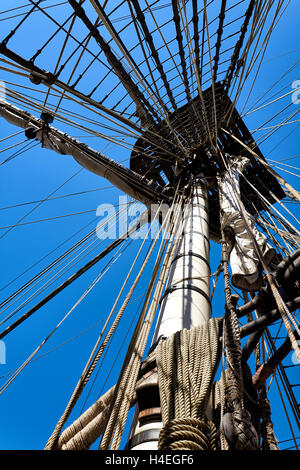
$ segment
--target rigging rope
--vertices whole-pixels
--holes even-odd
[[[47,336],[42,342],[35,350],[11,376],[8,380],[0,389],[0,395],[10,384],[28,364],[32,362],[33,359],[39,351],[65,321],[71,314],[74,310],[85,298],[106,273],[111,266],[120,257],[119,253],[123,247],[122,255],[124,248],[122,245],[126,244],[124,239],[123,243],[116,254],[109,260],[107,264],[96,277],[94,280],[72,307],[63,318],[57,325]]]
[[[66,450],[87,450],[94,441],[103,433],[108,417],[109,417],[110,405],[115,392],[115,385],[103,395],[63,432],[59,438],[57,445],[57,449]],[[134,404],[135,398],[132,404]]]
[[[120,321],[135,288],[144,270],[155,245],[155,243],[153,243],[144,261],[140,270],[114,320],[102,343],[101,342],[102,337],[110,319],[112,316],[116,306],[139,256],[152,227],[160,210],[160,206],[157,211],[146,236],[138,252],[114,304],[100,335],[97,340],[92,352],[75,388],[63,414],[57,424],[46,445],[45,450],[51,450],[56,447],[58,438],[62,428],[69,416],[83,390],[90,378],[103,352]]]
[[[213,377],[216,370],[220,349],[219,335],[220,323],[218,319],[214,318],[191,330],[185,329],[174,334],[168,340],[161,340],[156,349],[156,358],[158,370],[159,389],[161,404],[163,427],[159,436],[158,449],[163,450],[216,450],[216,428],[210,418],[210,414],[207,410]]]
[[[31,301],[40,293],[64,275],[80,261],[97,248],[98,250],[104,241],[99,239],[96,234],[104,227],[107,222],[115,223],[117,216],[121,217],[121,216],[129,205],[126,204],[121,210],[118,210],[117,214],[112,215],[102,223],[97,225],[97,228],[88,233],[87,235],[40,272],[27,282],[15,292],[6,299],[0,303],[0,315],[8,308],[13,305],[16,301],[25,295],[43,281],[42,285],[39,289],[35,290],[33,294],[14,310],[10,315],[0,322],[0,326]],[[51,275],[52,277],[46,281],[44,280]],[[53,271],[57,270],[55,274],[53,276]],[[17,298],[13,300],[16,296]]]
[[[240,329],[236,312],[234,298],[231,294],[230,283],[230,276],[228,266],[230,253],[234,245],[234,233],[230,227],[225,227],[222,231],[222,254],[224,271],[225,293],[225,313],[223,329],[224,335],[224,343],[223,347],[226,348],[226,358],[228,367],[227,372],[225,395],[226,393],[225,412],[222,416],[222,430],[224,430],[224,436],[231,446],[238,450],[254,450],[258,448],[258,440],[256,431],[251,421],[250,415],[247,411],[244,406],[243,392],[244,388],[243,381],[243,373],[241,359]]]
[[[259,408],[261,416],[261,422],[260,433],[262,437],[262,442],[261,447],[263,451],[270,450],[279,450],[278,443],[274,433],[273,424],[271,418],[271,407],[267,395],[265,382],[259,388]],[[260,367],[260,348],[258,343],[255,350],[256,370]]]
[[[117,396],[114,397],[115,388],[110,390],[101,398],[86,412],[68,428],[62,434],[58,442],[58,448],[67,449],[87,449],[96,438],[104,432],[106,422],[110,418],[113,430],[110,431],[110,436],[116,431],[118,442],[113,445],[115,446],[119,444],[123,429],[122,425],[120,430],[120,425],[119,421],[121,415],[124,425],[127,413],[126,407],[131,406],[135,400],[135,385],[137,377],[133,378],[132,369],[138,371],[137,363],[134,364],[133,360],[140,364],[145,346],[145,341],[148,336],[153,319],[160,299],[163,286],[165,284],[172,260],[176,247],[176,243],[174,243],[174,232],[169,241],[166,253],[150,307],[147,316],[142,324],[141,322],[151,294],[159,265],[161,261],[161,256],[157,255],[157,262],[149,285],[148,294],[148,302],[145,303],[128,352],[123,365],[128,367],[125,371],[123,366],[122,380],[120,376],[118,387],[119,396],[123,401],[120,406],[124,406],[124,396],[127,396],[127,406],[125,403],[125,410],[120,411],[117,400]],[[139,334],[140,341],[144,338],[139,352],[132,353],[138,346],[137,334]],[[107,399],[106,407],[103,409],[101,401],[109,395],[109,403]],[[130,383],[132,402],[128,396],[128,390],[125,385]],[[179,211],[173,222],[174,227],[178,221]],[[103,437],[101,447],[107,446]],[[164,248],[161,248],[162,254],[164,253]],[[116,416],[111,415],[111,410]],[[113,407],[110,405],[113,400]]]
[[[176,207],[177,195],[164,220],[159,232],[164,228],[169,230],[171,225],[171,236],[167,244],[167,240],[161,244],[149,285],[144,305],[141,314],[139,322],[136,327],[129,349],[124,361],[123,367],[117,385],[117,390],[111,408],[111,415],[100,445],[100,450],[108,449],[110,445],[113,450],[119,448],[130,404],[135,394],[135,390],[142,359],[147,341],[157,308],[163,284],[165,282],[168,271],[165,264],[169,264],[172,250],[167,250],[149,309],[146,315],[146,313],[154,287],[154,284],[158,275],[158,271],[162,261],[162,257],[168,243],[168,249],[172,245],[174,234],[174,226],[176,229],[180,213],[180,202]],[[174,220],[170,220],[175,207]],[[179,197],[179,203],[183,198]]]
[[[41,8],[38,6],[43,0],[36,2],[30,1],[34,6],[30,11],[26,13],[20,22],[11,32],[1,45],[1,51],[9,57],[11,57],[22,65],[27,70],[35,71],[40,74],[41,82],[43,77],[49,88],[49,94],[52,89],[53,82],[62,88],[62,95],[67,91],[95,106],[99,109],[107,113],[124,124],[129,126],[137,132],[141,131],[141,128],[129,120],[125,118],[127,108],[122,112],[119,113],[104,107],[102,104],[111,94],[111,92],[106,95],[102,101],[91,99],[92,93],[88,96],[75,90],[74,85],[69,86],[70,78],[66,86],[63,82],[58,81],[58,76],[65,66],[63,64],[58,74],[54,75],[56,72],[65,47],[69,38],[78,43],[78,47],[82,47],[82,54],[86,51],[93,56],[93,60],[99,60],[97,56],[87,49],[88,42],[92,35],[89,35],[84,39],[85,45],[77,40],[71,33],[72,26],[71,24],[69,31],[61,27],[67,23],[60,24],[49,15],[46,16],[59,27],[50,38],[36,53],[32,58],[32,64],[7,49],[6,44],[24,22],[29,16],[31,12],[36,12],[36,8],[43,13],[47,7]],[[235,46],[233,56],[232,54],[230,65],[225,78],[225,87],[230,87],[233,80],[233,74],[239,72],[242,68],[242,76],[238,84],[236,96],[239,94],[245,82],[244,75],[247,77],[254,65],[262,50],[264,45],[266,47],[273,23],[267,33],[266,38],[261,47],[256,57],[254,57],[259,43],[255,44],[253,55],[247,69],[245,62],[243,65],[243,60],[248,57],[251,45],[254,41],[255,37],[259,34],[259,38],[263,31],[264,25],[267,18],[267,14],[275,2],[265,2],[261,1],[256,4],[256,8],[254,12],[254,0],[248,1],[248,8],[246,12],[239,39]],[[231,387],[232,392],[229,393],[234,404],[234,409],[233,414],[236,410],[240,418],[243,411],[243,402],[242,391],[243,387],[242,378],[242,372],[240,362],[240,340],[236,314],[230,291],[228,267],[228,258],[224,263],[226,302],[226,310],[224,330],[225,334],[226,356],[229,367],[229,371],[233,384]],[[185,59],[185,52],[186,46],[190,47],[191,39],[189,31],[189,23],[186,17],[185,2],[182,1],[182,10],[179,2],[172,1],[171,5],[173,6],[175,27],[177,31],[177,35],[176,39],[178,43],[179,52],[175,53],[177,62],[181,61],[181,65],[183,70],[183,75],[177,74],[186,90],[187,97],[190,104],[188,111],[190,114],[190,121],[187,125],[193,127],[193,115],[190,108],[192,106],[190,90],[188,91],[187,86],[190,82],[187,72],[187,65]],[[157,116],[157,112],[153,105],[149,104],[146,98],[131,78],[131,71],[128,73],[122,65],[122,61],[115,57],[113,52],[109,45],[111,40],[106,43],[107,48],[105,52],[108,57],[108,62],[112,64],[109,73],[118,70],[117,74],[120,78],[120,82],[127,82],[125,89],[131,88],[129,94],[135,94],[139,103],[142,101],[146,113],[151,122]],[[195,32],[198,27],[198,21],[197,2],[193,1],[193,21],[195,28],[194,38],[196,45],[195,49],[196,59],[194,60],[190,51],[190,60],[192,64],[196,63],[196,77],[198,84],[200,98],[201,94],[200,82],[202,86],[202,77],[206,74],[202,74],[204,49],[204,44],[207,42],[209,57],[210,55],[210,65],[212,68],[212,57],[210,47],[210,40],[214,35],[209,36],[208,21],[206,8],[207,6],[205,1],[205,10],[203,13],[203,29],[201,67],[200,69],[199,43],[199,34]],[[215,436],[213,436],[212,426],[203,417],[203,409],[198,413],[201,415],[198,422],[198,417],[191,416],[189,422],[182,425],[190,436],[186,439],[192,443],[195,439],[200,447],[215,447]],[[66,33],[65,41],[56,66],[54,74],[46,72],[42,69],[40,69],[33,64],[33,60],[38,57],[56,34],[60,31]],[[165,72],[162,65],[166,62],[159,62],[157,52],[151,38],[151,33],[155,35],[147,29],[147,24],[144,19],[144,12],[140,12],[139,20],[145,33],[145,38],[151,50],[151,56],[155,60],[168,95],[176,106],[175,97],[173,95],[169,86],[170,80],[168,82],[170,70]],[[216,51],[214,61],[215,61],[214,68],[211,70],[213,87],[217,74],[223,28],[227,25],[225,24],[226,1],[222,0],[221,12],[219,18],[219,26],[217,32],[217,42],[215,46]],[[138,65],[133,62],[131,58],[131,51],[124,49],[121,41],[120,34],[123,30],[116,32],[112,26],[111,30],[115,36],[116,43],[121,45],[121,50],[124,56],[121,60],[129,58],[129,65],[134,64],[133,71],[137,71],[141,78],[140,81],[142,87],[145,79],[147,87],[143,87],[143,91],[148,91],[148,84],[146,78],[139,67],[146,62],[150,57],[147,58],[145,53],[145,61]],[[113,431],[108,429],[102,445],[105,445],[115,432],[116,433],[113,439],[113,447],[118,446],[120,439],[124,417],[128,408],[130,401],[127,396],[127,403],[122,404],[122,424],[116,424],[112,417]],[[179,365],[180,371],[183,375],[184,369],[183,363],[186,365],[189,375],[191,391],[196,397],[198,392],[193,373],[190,369],[190,365],[183,362]],[[133,375],[125,373],[122,379],[128,382],[128,388],[129,394],[133,394],[134,374],[136,374],[138,361],[129,363],[134,365],[134,371]],[[268,279],[271,285],[276,301],[279,301],[279,311],[281,303],[283,314],[285,309],[285,315],[288,313],[282,304],[282,299],[278,295],[278,291],[266,269]],[[246,33],[252,14],[253,14],[253,25],[251,29],[250,37],[247,42],[244,50],[241,55],[242,47],[246,37]],[[142,336],[134,343],[139,346],[139,352],[143,351],[146,334],[144,331]],[[172,433],[174,432],[172,439],[176,441],[180,433],[178,433],[178,423],[174,417]],[[183,348],[186,348],[185,341],[191,341],[186,336],[190,334],[196,342],[196,340],[193,336],[195,332],[187,334],[185,331],[182,337]],[[103,17],[108,23],[110,27],[114,20],[107,17],[111,16],[111,12],[106,16],[103,5]],[[169,430],[162,434],[162,438],[163,446],[168,446],[163,439],[168,441],[169,437]],[[90,27],[96,37],[99,33],[96,27],[100,25],[96,23]],[[171,58],[175,61],[165,40],[164,41],[164,49],[167,49]],[[79,5],[83,3],[82,1],[69,0],[69,3]],[[277,2],[277,15],[283,2],[282,0]],[[154,32],[162,34],[161,29],[156,22],[156,28]],[[183,30],[186,35],[186,44],[183,46]],[[178,342],[182,342],[176,336],[176,348],[179,348]],[[178,399],[179,405],[184,405],[182,397]],[[148,13],[152,14],[150,6],[147,1]],[[208,437],[203,435],[202,430],[207,430]],[[182,30],[180,26],[180,18],[185,28]],[[216,115],[215,104],[215,98],[213,93],[214,110]],[[223,247],[229,243],[223,239]],[[185,354],[182,361],[186,360],[186,349],[184,349]],[[79,77],[78,81],[84,76],[84,71]],[[239,374],[232,374],[233,368]],[[119,403],[119,398],[115,396],[116,403]],[[113,413],[120,411],[117,406]],[[202,101],[203,108],[202,110],[205,114],[205,107]],[[206,131],[210,134],[209,124]],[[134,184],[131,178],[128,184]],[[71,122],[64,118],[64,123]],[[196,354],[192,351],[194,361]],[[133,5],[138,5],[138,2],[132,2]],[[105,64],[100,61],[98,62],[109,68]],[[173,128],[174,133],[173,137],[177,138]],[[156,132],[151,131],[154,137]],[[149,283],[154,282],[154,277]],[[205,42],[205,30],[207,38]],[[155,83],[154,83],[157,92],[158,89]],[[155,147],[161,147],[157,143]],[[128,377],[133,378],[129,382]],[[127,5],[131,6],[129,0]],[[191,80],[194,85],[193,76]],[[97,85],[93,92],[99,87]],[[149,188],[148,195],[151,194]],[[181,381],[185,381],[184,376]],[[74,22],[76,17],[73,15]],[[119,101],[115,106],[118,107]],[[196,445],[193,443],[187,445]],[[175,63],[177,70],[178,71],[178,67]],[[249,96],[252,89],[250,88]],[[203,385],[205,390],[206,384]],[[252,227],[248,227],[250,231]],[[226,258],[228,252],[225,255]],[[183,11],[184,17],[182,16]],[[263,53],[265,52],[265,47]]]

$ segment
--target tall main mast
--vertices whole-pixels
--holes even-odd
[[[209,256],[210,248],[209,235],[208,202],[207,182],[204,177],[200,175],[193,180],[191,187],[191,196],[186,205],[182,207],[182,218],[176,251],[173,258],[166,288],[161,300],[161,306],[152,344],[156,345],[161,337],[166,338],[180,330],[194,328],[208,321],[211,313],[210,288],[210,269]],[[130,441],[129,446],[132,450],[157,449],[158,436],[162,425],[159,411],[145,408],[145,403],[143,403],[143,412],[139,414],[137,426]]]
[[[20,82],[7,84],[8,96],[21,104],[22,110],[0,98],[0,117],[17,126],[24,128],[26,138],[38,141],[44,147],[65,155],[71,155],[83,167],[110,181],[114,186],[147,205],[167,203],[171,206],[175,202],[178,189],[185,202],[182,212],[182,230],[173,245],[177,249],[168,260],[169,275],[164,293],[156,296],[148,311],[155,279],[161,265],[156,262],[144,306],[124,362],[131,355],[134,360],[129,363],[128,370],[134,370],[133,376],[122,371],[115,391],[107,393],[111,401],[93,424],[96,438],[102,434],[105,418],[112,411],[102,447],[109,448],[108,440],[114,429],[118,438],[110,446],[117,448],[121,439],[119,431],[127,414],[112,405],[123,398],[128,412],[139,369],[148,337],[159,299],[161,306],[152,346],[148,356],[142,364],[136,389],[139,424],[131,436],[128,448],[156,448],[162,422],[166,422],[165,407],[160,406],[157,368],[161,374],[161,352],[173,337],[179,342],[177,333],[205,330],[207,324],[225,324],[229,313],[237,325],[237,319],[256,310],[260,317],[235,330],[237,338],[252,333],[243,350],[237,345],[239,360],[235,368],[240,378],[240,391],[244,386],[242,378],[247,361],[256,347],[265,327],[282,317],[287,327],[287,316],[296,324],[291,314],[299,305],[299,251],[289,256],[278,265],[280,255],[289,253],[273,238],[273,244],[280,254],[273,265],[275,281],[266,269],[264,242],[258,246],[254,221],[264,215],[264,209],[288,196],[300,200],[298,193],[267,165],[261,152],[237,111],[236,104],[256,62],[261,64],[271,32],[279,19],[285,2],[274,3],[273,10],[253,0],[230,4],[223,0],[217,13],[213,2],[181,2],[175,0],[166,5],[156,7],[156,2],[121,2],[116,6],[107,2],[69,0],[64,8],[69,16],[63,24],[61,13],[44,7],[33,1],[29,11],[12,16],[12,26],[4,29],[0,42],[0,52],[4,59],[3,72],[17,74],[27,91],[42,84],[50,88],[44,102],[19,91]],[[249,244],[256,245],[255,255],[258,269],[257,284],[245,281],[244,285],[257,293],[250,302],[235,309],[230,288],[242,276],[238,273],[230,279],[227,258],[225,283],[226,309],[224,318],[211,318],[209,283],[209,238],[229,245],[224,236],[224,225],[221,220],[220,179],[226,176],[230,198],[236,190],[242,209],[233,215],[247,235],[244,250],[249,259]],[[50,126],[53,117],[86,132],[132,150],[129,169],[64,133]],[[287,328],[289,336],[281,349],[256,371],[244,398],[254,384],[264,384],[266,377],[290,349],[292,340],[297,354],[295,331]],[[101,253],[0,334],[6,335],[102,257]],[[44,43],[43,35],[36,34],[34,44],[23,39],[24,23],[32,29],[33,23],[28,24],[33,16],[47,17],[52,35]],[[230,421],[237,412],[239,425],[244,417],[247,422],[247,406],[232,406],[237,394],[227,408],[227,422],[230,438]],[[291,224],[283,224],[283,240],[295,248],[298,238]],[[239,157],[246,158],[248,167],[233,178],[229,171]],[[71,115],[60,105],[67,97],[80,111]],[[222,345],[227,360],[228,343],[219,341],[220,331],[216,328],[215,342]],[[201,374],[197,374],[192,392],[197,399]],[[56,64],[49,59],[49,47],[59,52]],[[40,120],[26,111],[33,107],[42,112]],[[224,415],[218,409],[213,424],[219,426]],[[211,416],[205,416],[201,410],[200,425],[213,421]],[[135,378],[130,383],[122,398],[122,387],[129,376]],[[183,362],[191,374],[188,351]],[[168,7],[165,16],[162,10],[155,19],[154,10]],[[94,368],[102,353],[103,342],[93,364]],[[68,70],[78,51],[79,55],[73,70]],[[295,417],[299,420],[299,407],[294,399]],[[198,348],[197,359],[205,356],[204,348]],[[83,445],[81,430],[74,440]],[[23,41],[22,52],[16,47],[18,38]],[[263,285],[261,273],[264,268],[267,281]],[[119,244],[119,240],[109,246],[108,253]],[[49,99],[58,98],[57,108]],[[88,35],[82,40],[82,26]],[[67,44],[72,41],[73,45],[69,54]],[[132,44],[128,37],[136,38],[136,45]],[[53,22],[59,28],[52,33]],[[112,129],[118,136],[110,136]],[[141,333],[136,341],[135,332]]]

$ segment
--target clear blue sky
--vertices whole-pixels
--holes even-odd
[[[30,222],[78,212],[91,211],[78,215],[18,226],[1,238],[1,288],[69,238],[74,237],[1,292],[3,299],[97,225],[96,208],[101,204],[108,203],[117,204],[120,192],[103,179],[85,170],[78,172],[81,168],[68,156],[61,156],[38,146],[6,163],[0,167],[0,208],[45,198],[72,177],[54,196],[59,196],[96,189],[97,191],[45,202],[22,222]],[[60,417],[83,368],[101,328],[101,324],[94,327],[79,337],[28,366],[0,397],[1,416],[0,449],[42,449]],[[6,381],[5,375],[20,365],[56,325],[82,294],[105,265],[105,261],[95,267],[6,338],[6,364],[0,364],[1,384]],[[50,350],[103,320],[110,309],[135,255],[139,241],[133,241],[121,257],[51,339],[39,355]],[[275,81],[294,64],[299,55],[299,5],[296,0],[292,0],[274,33],[245,112],[261,98]],[[138,310],[147,275],[133,296],[135,301],[130,305],[110,348],[90,394],[85,393],[75,411],[80,411],[85,399],[91,404],[104,386],[104,391],[115,382],[118,369],[122,362],[119,356],[108,380],[104,383],[106,373],[124,339],[123,354],[128,343],[126,336],[131,321]],[[282,127],[260,147],[265,157],[276,161],[299,155],[299,124]],[[244,117],[249,130],[254,131],[278,110],[289,104],[291,99],[289,95],[273,105]],[[273,415],[276,433],[280,441],[290,436],[274,382],[269,392],[274,400]],[[34,206],[28,205],[0,211],[0,238],[10,225],[14,224]],[[89,145],[119,161],[128,160],[129,150],[114,146],[107,147],[107,142],[92,136],[88,141]],[[294,81],[300,79],[300,67],[296,67],[274,88],[279,96],[289,92]],[[15,44],[20,48],[30,48],[34,45],[35,34],[43,34],[43,24],[34,23],[34,18],[25,44]],[[223,315],[223,287],[219,284],[214,301],[214,315]],[[0,140],[19,130],[1,120]],[[218,264],[220,248],[212,242],[212,273]],[[23,134],[11,140],[0,142],[0,150],[24,139]],[[280,172],[296,188],[299,180],[291,174]],[[5,82],[14,81],[12,75],[0,70],[0,80]],[[237,107],[242,112],[242,104],[249,92],[245,88]],[[12,148],[1,155],[1,162],[16,150]],[[54,50],[49,53],[49,64],[56,58]],[[284,162],[297,167],[298,160],[294,159]],[[87,256],[85,262],[98,252],[97,247]],[[10,9],[20,4],[17,0],[9,2]],[[259,131],[253,134],[257,140],[266,131]],[[293,112],[300,104],[290,107],[286,115]],[[266,126],[275,124],[283,120],[279,117]],[[56,281],[46,292],[50,292],[60,281]],[[41,296],[33,299],[29,306],[33,305]],[[264,99],[271,100],[271,92]],[[60,129],[60,122],[53,123]],[[291,359],[290,355],[286,360],[287,365]]]

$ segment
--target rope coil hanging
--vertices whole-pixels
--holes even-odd
[[[156,358],[158,370],[159,391],[160,395],[163,426],[159,437],[158,448],[162,450],[168,449],[175,450],[216,450],[216,429],[207,410],[213,378],[218,362],[220,347],[219,339],[220,321],[214,318],[197,327],[189,330],[178,331],[166,340],[160,340],[156,350]]]

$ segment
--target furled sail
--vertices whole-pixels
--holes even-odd
[[[61,155],[70,155],[82,166],[88,170],[100,176],[105,178],[115,186],[130,196],[148,206],[157,201],[163,191],[158,184],[153,184],[138,174],[106,156],[53,127],[51,127],[41,119],[21,110],[12,104],[2,101],[0,104],[0,116],[13,125],[23,128],[29,132],[26,136],[41,142],[43,148],[52,150]]]
[[[238,288],[250,291],[256,291],[262,286],[261,265],[260,260],[248,230],[241,211],[240,192],[240,186],[239,184],[240,174],[247,165],[249,161],[246,157],[234,159],[228,169],[221,178],[220,185],[221,220],[222,228],[229,227],[233,230],[235,240],[230,257],[230,262],[232,273],[231,282]],[[268,267],[274,257],[276,252],[267,242],[265,236],[257,230],[253,216],[247,212],[249,225],[264,258],[265,263]]]

